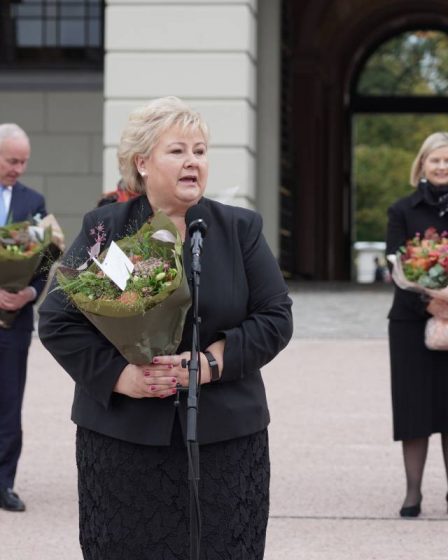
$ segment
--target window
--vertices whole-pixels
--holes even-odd
[[[2,0],[0,27],[0,64],[2,68],[59,69],[101,68],[103,63],[103,42],[104,0]]]

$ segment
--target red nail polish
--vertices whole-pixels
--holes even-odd
[[[159,362],[158,358],[153,358],[152,361],[154,363],[158,363]]]
[[[152,392],[153,391],[156,389],[155,386],[151,386],[150,388]]]
[[[171,390],[172,394],[174,394],[178,391],[175,389],[173,389]]]
[[[176,378],[172,378],[171,382],[172,380],[172,383],[176,383],[177,381],[177,379]]]

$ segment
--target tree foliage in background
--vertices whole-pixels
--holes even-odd
[[[358,83],[357,92],[362,95],[446,95],[448,91],[448,35],[439,31],[415,31],[403,33],[382,44],[367,61],[362,72]]]
[[[381,241],[385,239],[388,206],[401,197],[411,193],[413,188],[409,184],[410,167],[424,139],[435,131],[448,131],[448,115],[396,114],[366,114],[356,116],[354,120],[354,171],[355,241]],[[448,35],[437,31],[421,31],[401,34],[380,46],[367,62],[358,82],[358,93],[366,95],[448,95]]]

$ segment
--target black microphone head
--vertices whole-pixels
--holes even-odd
[[[210,211],[206,207],[202,205],[196,204],[188,209],[186,213],[185,219],[190,237],[195,231],[199,231],[204,238],[207,231],[211,220],[211,216]]]

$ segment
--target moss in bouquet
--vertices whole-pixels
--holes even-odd
[[[100,277],[95,272],[88,270],[88,271],[81,273],[76,278],[69,279],[61,275],[60,282],[61,286],[66,293],[71,296],[79,294],[90,299],[115,299],[119,290],[108,278]]]

